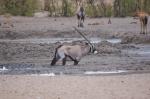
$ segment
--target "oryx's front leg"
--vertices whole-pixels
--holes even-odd
[[[78,65],[79,61],[75,60],[74,61],[74,65]]]
[[[70,56],[68,56],[74,63],[74,65],[78,65],[79,62],[80,61]]]

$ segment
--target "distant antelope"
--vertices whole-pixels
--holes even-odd
[[[69,57],[73,62],[74,60],[74,65],[78,65],[78,64],[82,57],[86,55],[91,52],[92,53],[96,54],[97,52],[95,48],[90,44],[86,43],[85,45],[75,44],[77,45],[60,45],[60,46],[56,48],[54,57],[51,63],[51,66],[55,65],[58,60],[62,60],[62,65],[65,65],[66,63],[66,58]]]
[[[139,18],[141,26],[141,32],[139,33],[146,34],[147,32],[148,17],[149,15],[147,13],[140,11],[139,11],[135,13],[135,16]]]
[[[77,15],[78,23],[78,27],[83,27],[83,23],[85,18],[85,14],[84,9],[81,5],[81,8],[79,5],[79,7],[76,14]]]

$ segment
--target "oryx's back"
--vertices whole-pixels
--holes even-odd
[[[64,53],[65,55],[69,55],[73,57],[80,56],[81,52],[81,46],[77,45],[64,45],[60,47],[57,51],[59,53]]]

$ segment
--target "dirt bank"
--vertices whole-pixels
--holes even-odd
[[[13,38],[25,38],[40,37],[38,38],[45,37],[68,37],[80,37],[80,35],[74,31],[73,26],[77,26],[77,22],[76,17],[69,17],[65,18],[61,17],[51,18],[41,18],[23,17],[13,17],[12,16],[10,24],[11,22],[13,25],[13,27],[9,28],[4,27],[6,26],[0,26],[0,38],[5,38],[5,37],[9,38],[14,35],[15,37],[11,37]],[[79,29],[84,32],[87,36],[94,37],[122,37],[125,35],[139,35],[140,31],[140,24],[138,20],[134,20],[133,18],[128,17],[126,18],[111,18],[112,22],[112,24],[108,24],[108,18],[86,18],[84,25],[84,28]],[[4,19],[1,15],[0,18],[0,22],[2,23]],[[138,22],[135,24],[131,24],[131,22]],[[98,23],[95,25],[88,25],[91,24],[95,24],[93,23]],[[148,29],[148,34],[149,32],[149,28]],[[11,32],[11,33],[9,32],[10,30]],[[2,33],[5,32],[7,33]],[[149,26],[149,22],[148,25]]]

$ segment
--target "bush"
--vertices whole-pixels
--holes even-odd
[[[77,1],[82,1],[80,0],[45,0],[45,5],[41,4],[43,3],[38,4],[39,2],[39,0],[0,0],[0,14],[10,13],[10,14],[14,15],[29,16],[33,16],[34,12],[40,9],[40,4],[43,5],[41,10],[45,10],[50,12],[50,16],[71,16],[75,15],[75,13],[77,6]],[[92,17],[102,16],[103,17],[109,17],[113,15],[117,17],[133,16],[132,15],[133,13],[138,10],[142,10],[147,12],[150,13],[150,0],[114,0],[114,2],[113,6],[105,3],[103,0],[82,0],[84,1],[83,3],[85,10],[87,16]]]
[[[1,0],[0,3],[0,14],[9,13],[13,15],[30,16],[33,16],[34,13],[37,8],[37,0]]]
[[[147,11],[145,12],[150,13],[150,0],[115,0],[114,3],[114,15],[120,17],[120,16],[123,17],[128,16],[132,16],[132,14],[136,11],[140,10],[141,11]]]

